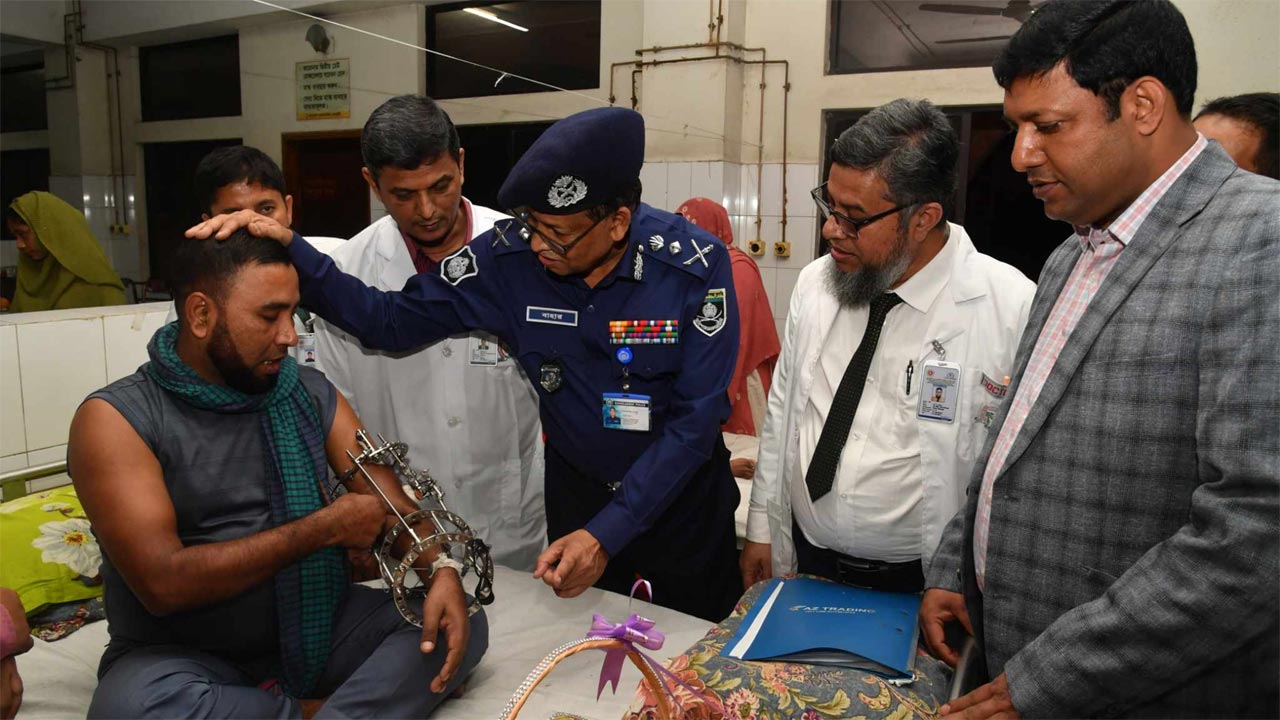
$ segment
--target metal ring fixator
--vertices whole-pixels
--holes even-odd
[[[448,510],[444,503],[444,493],[427,471],[414,469],[407,464],[407,444],[389,442],[379,433],[376,446],[365,430],[356,430],[356,441],[362,452],[358,455],[346,452],[354,466],[339,476],[335,490],[359,472],[371,485],[398,520],[387,532],[379,545],[373,549],[383,579],[392,594],[398,611],[411,624],[422,627],[421,606],[428,587],[420,582],[420,572],[429,575],[432,571],[430,562],[416,564],[419,557],[434,549],[463,564],[459,575],[465,577],[470,572],[476,575],[474,598],[468,608],[468,614],[473,615],[495,599],[492,588],[494,571],[489,548],[472,530],[462,518]],[[423,508],[402,516],[364,467],[370,463],[390,467],[415,492]],[[392,555],[392,547],[403,533],[411,538],[411,545],[398,560]],[[435,531],[425,536],[412,527],[424,521]]]

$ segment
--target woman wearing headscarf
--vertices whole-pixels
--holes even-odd
[[[774,319],[757,265],[751,257],[735,246],[728,214],[724,207],[709,198],[697,197],[680,204],[677,212],[689,221],[720,239],[729,251],[739,313],[740,343],[736,366],[728,391],[732,410],[729,419],[721,426],[728,442],[732,435],[758,437],[767,410],[767,399],[774,367],[781,350]],[[733,460],[734,476],[750,478],[754,473],[754,452],[748,457]]]
[[[5,218],[9,231],[17,238],[19,253],[15,296],[9,308],[10,312],[21,312],[125,304],[123,284],[91,230],[83,213],[49,192],[35,191],[18,197],[8,208]]]

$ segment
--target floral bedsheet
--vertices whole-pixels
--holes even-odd
[[[938,708],[946,702],[951,679],[951,668],[919,649],[915,665],[916,681],[899,687],[875,675],[850,669],[790,663],[741,661],[720,654],[765,586],[764,581],[751,587],[738,603],[732,614],[692,647],[665,665],[689,688],[675,686],[679,717],[689,720],[832,720],[838,718],[856,718],[866,720],[909,720],[913,718],[936,718]],[[624,720],[652,720],[657,719],[655,690],[642,680]]]

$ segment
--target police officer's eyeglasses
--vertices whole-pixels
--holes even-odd
[[[832,208],[827,198],[827,182],[812,190],[811,194],[822,216],[824,224],[828,218],[835,218],[837,229],[848,238],[856,240],[861,229],[873,223],[911,206],[907,205],[900,205],[868,217],[859,219],[852,218],[837,211]]]
[[[521,238],[527,242],[531,242],[533,235],[537,234],[552,250],[561,256],[565,256],[604,220],[610,216],[608,215],[597,219],[584,231],[571,241],[564,243],[554,239],[537,227],[528,211],[517,211],[514,215],[514,223]]]

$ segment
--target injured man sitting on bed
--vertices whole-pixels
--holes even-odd
[[[403,620],[389,593],[349,583],[344,548],[368,549],[396,517],[358,472],[344,493],[328,501],[328,467],[339,473],[352,465],[346,451],[358,453],[355,432],[361,425],[348,404],[319,371],[297,365],[287,352],[297,341],[291,316],[298,299],[297,277],[283,245],[243,233],[222,244],[180,239],[173,252],[172,281],[180,321],[159,329],[148,345],[150,361],[133,374],[89,396],[72,422],[68,453],[69,471],[103,551],[102,573],[110,635],[88,717],[381,717],[425,717],[467,677],[487,648],[488,628],[482,612],[469,618],[458,572],[441,559],[425,593],[422,630]],[[418,508],[386,467],[368,467],[381,489],[403,514]]]

